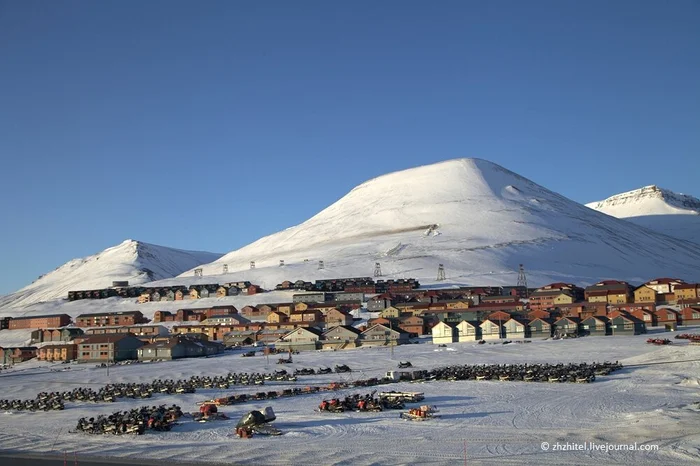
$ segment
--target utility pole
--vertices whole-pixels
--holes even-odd
[[[437,276],[437,281],[444,281],[445,279],[445,271],[444,266],[443,264],[439,264]]]

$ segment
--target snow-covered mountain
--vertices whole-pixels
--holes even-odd
[[[516,284],[518,263],[525,263],[531,285],[551,281],[571,281],[584,284],[610,277],[640,282],[659,276],[679,276],[689,280],[700,280],[700,246],[680,241],[594,211],[534,183],[493,163],[478,159],[457,159],[384,175],[359,185],[341,199],[302,224],[263,238],[204,266],[204,282],[246,279],[270,288],[284,279],[313,279],[346,276],[372,276],[376,261],[380,263],[383,277],[414,277],[425,280],[435,280],[439,263],[445,265],[448,283]],[[228,266],[229,276],[211,277],[222,273],[224,264]],[[191,269],[180,277],[193,277]],[[324,260],[324,268],[319,270],[319,260]],[[250,269],[250,261],[255,261],[255,270]],[[279,266],[280,259],[285,261],[284,267]]]
[[[120,244],[88,257],[75,259],[40,277],[31,284],[11,294],[0,297],[0,307],[22,306],[58,298],[64,298],[70,290],[99,289],[111,286],[113,281],[128,280],[131,285],[169,278],[177,275],[200,264],[216,260],[221,254],[205,252],[180,250],[131,240],[126,240]]]
[[[671,236],[700,243],[700,200],[692,196],[678,193],[652,185],[612,196],[602,201],[589,203],[585,206],[618,218],[623,218],[638,225],[658,231]]]

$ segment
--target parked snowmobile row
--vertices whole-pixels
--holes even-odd
[[[373,397],[376,391],[363,396],[356,394],[347,396],[343,399],[335,398],[328,400],[323,400],[320,404],[318,410],[320,412],[325,412],[336,413],[348,411],[364,412],[371,411],[375,412],[384,410],[384,406],[381,399]]]
[[[169,431],[183,413],[179,406],[175,405],[169,407],[162,406],[147,406],[126,411],[119,411],[107,416],[101,415],[96,418],[83,418],[79,419],[75,432],[81,432],[91,434],[112,434],[116,435],[129,434],[143,435],[148,428],[155,431]]]
[[[41,400],[37,399],[33,400],[0,400],[0,409],[4,410],[23,411],[39,411],[62,410],[64,409],[64,404],[61,399],[51,399]]]
[[[427,380],[488,380],[511,381],[540,382],[565,382],[588,383],[595,381],[595,377],[599,375],[607,375],[614,371],[621,369],[622,364],[606,362],[602,363],[555,364],[477,365],[451,366],[428,371]]]
[[[648,345],[649,344],[660,345],[669,345],[673,343],[672,341],[668,339],[655,338],[651,338],[647,340]]]

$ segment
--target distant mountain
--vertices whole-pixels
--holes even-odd
[[[111,286],[113,281],[128,280],[130,285],[164,279],[175,276],[198,265],[218,259],[222,254],[194,251],[188,251],[159,246],[132,240],[126,240],[120,244],[88,257],[75,259],[40,277],[31,284],[11,294],[0,297],[0,308],[20,306],[66,297],[69,290],[101,289]]]
[[[590,208],[618,218],[622,218],[641,226],[655,230],[665,234],[693,242],[700,243],[700,200],[692,196],[678,193],[652,185],[612,196],[602,201],[585,204]]]
[[[375,262],[380,262],[383,278],[413,277],[434,282],[439,264],[444,264],[448,283],[485,284],[516,284],[518,264],[524,262],[531,284],[560,281],[592,284],[605,277],[641,282],[659,276],[679,276],[689,280],[700,280],[700,245],[693,245],[591,210],[493,163],[479,159],[458,159],[384,175],[361,184],[335,203],[301,224],[263,238],[203,266],[203,282],[220,282],[236,279],[248,279],[270,289],[285,279],[295,280],[373,275]],[[221,276],[224,264],[229,269],[229,276]],[[177,278],[193,277],[192,269]],[[250,261],[255,261],[255,270],[250,268]]]

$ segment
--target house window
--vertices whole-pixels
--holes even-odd
[[[700,312],[692,312],[692,319],[700,319]]]
[[[644,317],[644,321],[651,321],[651,316],[647,314],[645,314]]]

